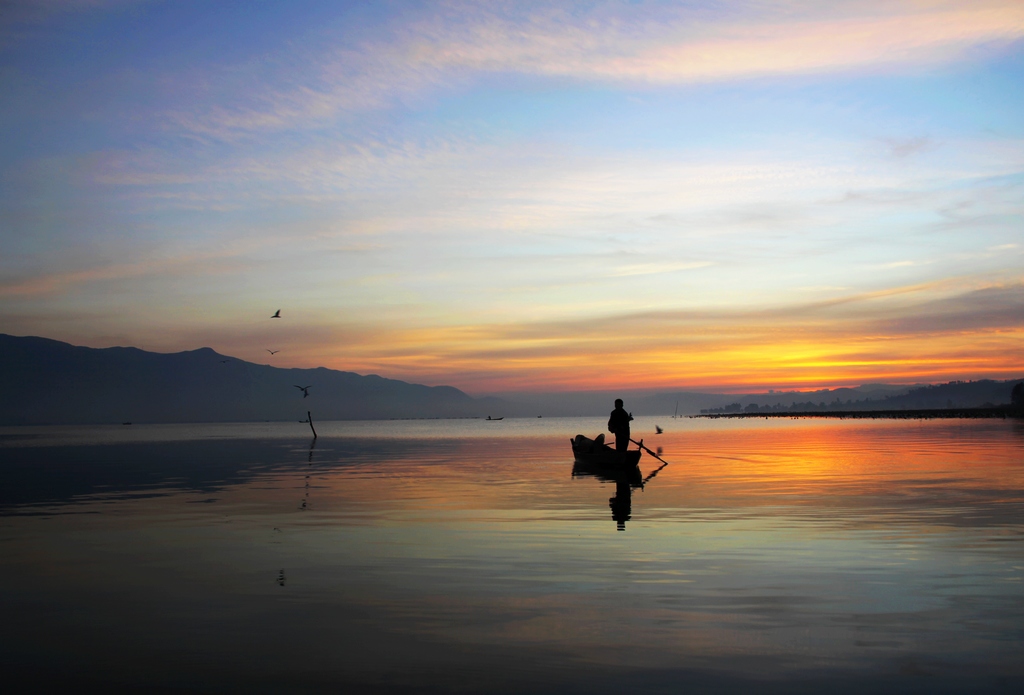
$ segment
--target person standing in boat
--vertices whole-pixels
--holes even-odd
[[[616,450],[622,452],[627,451],[630,440],[630,422],[633,418],[631,414],[626,412],[623,407],[623,399],[615,399],[615,409],[611,412],[608,424],[608,430],[616,435]]]

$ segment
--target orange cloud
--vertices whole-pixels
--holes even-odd
[[[913,11],[872,17],[798,21],[789,23],[717,27],[711,28],[720,37],[664,46],[586,68],[588,72],[607,76],[660,82],[703,81],[760,75],[802,73],[890,64],[921,64],[943,62],[957,56],[967,48],[980,42],[1011,41],[1024,35],[1024,8],[1012,4],[999,7],[977,6],[953,10]]]
[[[842,301],[749,312],[654,312],[580,321],[510,324],[403,327],[362,333],[362,339],[318,348],[329,351],[328,365],[358,371],[376,372],[429,383],[450,383],[472,391],[685,387],[746,389],[854,385],[869,381],[922,382],[969,378],[1013,378],[1024,373],[1024,360],[1019,349],[1024,332],[1024,284],[967,289],[948,297],[936,298],[936,286],[926,285],[848,297]]]

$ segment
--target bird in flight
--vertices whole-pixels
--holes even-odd
[[[281,350],[275,350],[265,349],[272,355],[273,355],[280,351]]]
[[[308,390],[313,385],[305,386],[301,386],[295,385],[295,387],[303,391],[304,395],[303,397],[305,398],[309,396]]]
[[[220,360],[221,363],[227,363],[231,361],[230,359],[231,358],[227,359]]]
[[[656,434],[660,434],[663,433],[663,429],[659,426],[656,425]]]
[[[270,317],[273,318],[281,318],[281,314],[280,316],[281,310],[279,309]]]

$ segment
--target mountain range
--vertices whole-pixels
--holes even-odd
[[[248,421],[304,419],[309,410],[320,420],[437,417],[463,417],[485,415],[492,399],[474,399],[456,388],[445,386],[430,387],[376,376],[326,369],[288,369],[260,365],[225,356],[209,348],[169,354],[149,352],[130,347],[87,348],[39,337],[17,337],[0,334],[0,425]],[[307,398],[299,387],[310,386]]]
[[[211,422],[303,420],[309,410],[317,420],[480,417],[597,416],[608,414],[615,398],[624,397],[627,409],[638,415],[691,415],[702,411],[729,412],[769,408],[775,410],[958,408],[1007,403],[1015,380],[1003,382],[987,380],[936,385],[903,385],[871,384],[853,388],[740,395],[677,391],[595,391],[560,393],[510,393],[495,397],[474,398],[451,386],[426,386],[383,377],[322,368],[302,369],[260,365],[217,353],[211,347],[176,353],[154,353],[130,347],[88,348],[40,337],[19,337],[0,334],[0,425]],[[301,387],[309,386],[307,398]]]

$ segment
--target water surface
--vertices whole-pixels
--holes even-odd
[[[2,615],[8,633],[0,664],[9,681],[43,687],[91,684],[115,690],[163,688],[163,692],[737,692],[863,692],[1011,692],[1024,685],[1024,455],[1024,427],[1013,421],[636,420],[634,434],[661,448],[668,467],[646,455],[636,478],[574,468],[568,438],[602,431],[602,419],[317,422],[317,441],[301,423],[0,429],[0,531]]]

